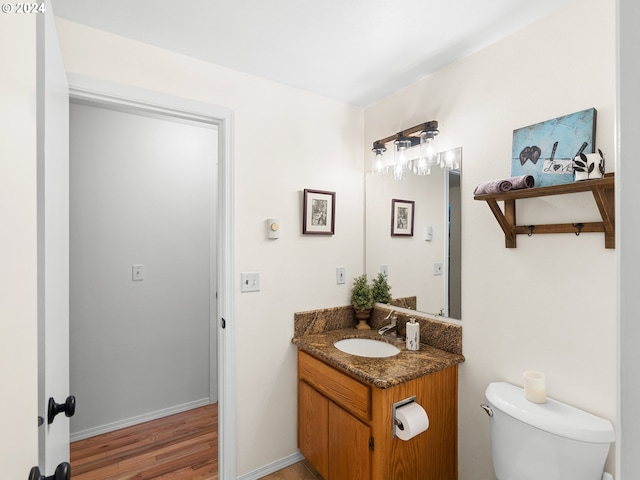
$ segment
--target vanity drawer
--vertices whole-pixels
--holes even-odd
[[[298,350],[298,373],[299,379],[304,381],[337,404],[358,417],[367,421],[371,419],[371,388],[308,354],[304,351]]]

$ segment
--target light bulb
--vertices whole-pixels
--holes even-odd
[[[438,161],[437,156],[435,150],[433,146],[433,138],[429,138],[423,142],[421,147],[422,155],[426,160],[429,166],[436,165]]]
[[[429,175],[431,172],[431,168],[426,157],[422,156],[414,162],[413,169],[413,174],[420,176]]]
[[[383,152],[381,151],[376,151],[373,160],[372,173],[377,176],[385,174],[386,167],[384,159]]]
[[[411,145],[411,141],[406,139],[399,139],[395,141],[396,149],[395,160],[393,168],[393,178],[396,180],[400,180],[404,179],[406,175],[407,165],[407,150]]]
[[[394,180],[402,180],[405,178],[406,174],[406,164],[404,164],[396,163],[393,167],[393,176]]]
[[[387,168],[384,158],[384,154],[387,149],[380,141],[376,141],[373,145],[372,151],[374,155],[372,161],[372,174],[377,176],[386,174]]]
[[[455,160],[455,153],[451,150],[450,150],[446,153],[445,158],[446,166],[449,170],[454,168]]]

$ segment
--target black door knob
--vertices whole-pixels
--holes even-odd
[[[70,466],[68,462],[64,462],[59,464],[54,473],[54,475],[47,477],[41,474],[39,469],[37,466],[32,468],[29,474],[28,480],[70,480]]]
[[[75,411],[76,401],[74,396],[68,396],[64,404],[57,404],[54,399],[50,397],[48,405],[48,416],[47,418],[48,424],[51,424],[58,413],[64,412],[66,417],[70,417],[74,415]]]

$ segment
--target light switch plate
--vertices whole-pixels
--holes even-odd
[[[345,267],[337,267],[336,270],[336,282],[338,285],[343,284],[345,284],[345,278],[346,274],[345,273]]]
[[[433,227],[431,226],[425,226],[424,229],[424,237],[425,241],[432,241],[433,237]]]
[[[133,265],[132,266],[132,281],[142,281],[144,278],[144,265],[140,264],[135,264]]]
[[[384,278],[388,280],[388,265],[382,264],[384,265],[380,265],[380,273],[382,273],[384,277]]]
[[[435,276],[439,276],[443,274],[443,264],[441,263],[434,263],[433,268],[433,275]]]
[[[241,292],[260,292],[260,272],[242,272],[241,275]]]

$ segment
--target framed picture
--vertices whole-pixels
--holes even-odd
[[[414,224],[414,212],[415,202],[408,200],[392,199],[391,235],[392,236],[413,236]]]
[[[304,190],[303,211],[303,234],[310,234],[333,235],[335,226],[335,192],[306,189]]]
[[[540,123],[514,130],[513,134],[511,176],[533,175],[536,187],[570,183],[574,182],[573,165],[574,158],[582,153],[595,153],[596,119],[596,111],[592,108],[546,121]]]

